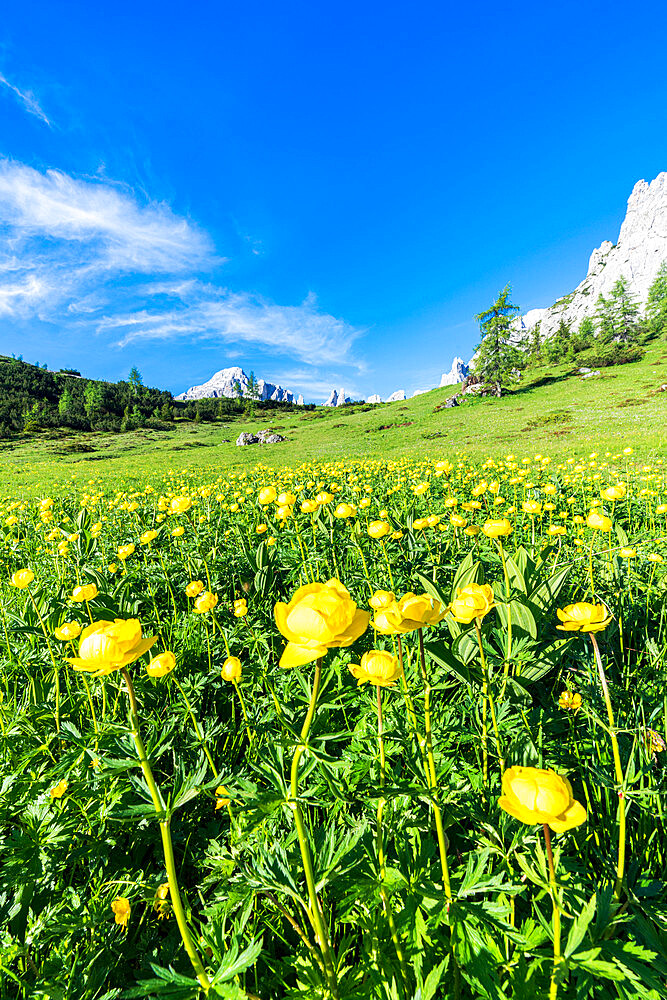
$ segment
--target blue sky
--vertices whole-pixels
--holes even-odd
[[[633,184],[667,169],[667,76],[664,71],[665,4],[648,0],[639,11],[619,2],[505,3],[257,3],[50,3],[40,1],[3,10],[0,40],[0,351],[115,381],[137,364],[147,383],[179,392],[234,364],[320,402],[335,385],[355,397],[435,386],[455,355],[470,357],[479,333],[472,319],[509,280],[522,311],[549,304],[584,278],[590,251],[607,238],[615,242]]]

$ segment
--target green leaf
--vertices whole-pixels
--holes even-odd
[[[422,987],[418,989],[415,995],[415,1000],[431,1000],[436,995],[436,991],[441,980],[444,971],[447,965],[447,958],[431,969],[426,978]]]
[[[570,930],[566,944],[565,957],[569,958],[579,947],[584,938],[589,925],[595,913],[596,907],[596,894],[594,893],[586,904],[584,908],[574,921]]]
[[[451,648],[444,642],[438,642],[428,643],[424,645],[425,653],[448,672],[453,675],[465,684],[470,685],[472,681],[471,672],[468,666],[454,655]]]
[[[562,590],[571,569],[570,565],[566,567],[551,576],[538,585],[532,592],[529,598],[530,602],[544,613],[552,611]]]
[[[482,578],[482,570],[481,563],[474,560],[473,552],[470,552],[459,565],[452,584],[451,599],[455,598],[458,590],[472,583],[480,583]]]
[[[516,599],[510,601],[509,608],[511,609],[512,625],[513,627],[521,628],[533,638],[537,638],[537,624],[533,614],[526,604]],[[508,605],[500,602],[497,606],[498,613],[505,628],[508,626]]]

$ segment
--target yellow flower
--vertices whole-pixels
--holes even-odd
[[[372,623],[374,628],[383,635],[402,634],[424,627],[437,624],[445,617],[447,610],[440,602],[425,594],[419,595],[409,592],[400,599],[382,607],[378,610]]]
[[[76,639],[81,632],[82,626],[76,622],[66,622],[54,630],[54,633],[57,638],[62,641],[68,641]]]
[[[168,674],[175,668],[176,660],[174,653],[170,651],[165,651],[152,658],[146,668],[147,673],[152,677],[162,677]]]
[[[370,537],[377,540],[381,539],[386,535],[391,532],[391,525],[385,521],[381,520],[371,521],[367,530]]]
[[[233,613],[235,617],[240,618],[246,616],[248,612],[247,603],[246,599],[242,598],[234,601],[233,604]]]
[[[513,527],[511,523],[507,518],[496,520],[489,520],[484,524],[482,529],[485,535],[491,538],[495,538],[507,536],[512,533]]]
[[[142,637],[141,623],[136,619],[117,619],[113,622],[103,621],[94,622],[82,631],[79,646],[79,657],[69,658],[68,662],[76,669],[101,675],[108,674],[133,662],[146,652],[157,640],[157,636],[146,638]]]
[[[231,800],[227,797],[229,794],[228,789],[223,785],[221,785],[216,788],[216,800],[215,809],[216,811],[224,807],[229,805]]]
[[[661,515],[667,513],[667,504],[661,504],[657,506],[655,511],[656,515]]]
[[[328,649],[350,645],[367,629],[370,616],[369,612],[359,610],[346,588],[335,578],[324,583],[313,583],[298,588],[289,603],[278,602],[273,610],[278,629],[288,642],[280,661],[282,667],[289,668],[315,660],[325,655]]]
[[[637,550],[634,548],[620,548],[619,555],[623,558],[628,559],[633,558],[637,556]]]
[[[196,598],[204,589],[204,583],[200,580],[196,580],[191,582],[186,586],[185,591],[186,595],[190,598]]]
[[[566,528],[561,525],[553,524],[548,528],[547,534],[551,536],[558,536],[566,534]]]
[[[139,540],[142,545],[150,544],[157,536],[158,533],[157,530],[152,529],[145,532],[141,535]]]
[[[666,743],[662,736],[657,732],[647,727],[644,731],[647,747],[650,753],[655,754],[664,752],[666,748]]]
[[[312,513],[316,512],[318,508],[318,503],[314,500],[305,500],[301,503],[300,508],[301,512],[306,513]]]
[[[340,519],[343,519],[355,516],[356,510],[353,505],[345,503],[339,503],[334,511],[334,516]]]
[[[662,556],[656,553],[651,553],[646,556],[648,562],[649,561],[657,564],[665,562]]]
[[[292,507],[296,501],[296,497],[294,493],[286,491],[279,494],[276,500],[276,504],[279,506],[285,506]]]
[[[558,704],[561,709],[572,711],[576,711],[581,707],[582,699],[580,694],[566,690],[561,693],[559,697]]]
[[[108,566],[108,571],[113,574],[116,573],[117,569],[118,568],[116,563],[110,563]]]
[[[129,544],[118,547],[117,555],[120,560],[124,562],[127,558],[133,554],[135,550],[135,547],[133,543],[129,543]]]
[[[126,931],[131,911],[131,907],[128,899],[124,897],[118,897],[112,901],[111,908],[115,916],[115,923],[119,925],[123,931]]]
[[[536,516],[540,514],[542,509],[540,503],[532,500],[527,500],[529,501],[525,501],[520,505],[523,511],[531,516]]]
[[[588,527],[595,530],[610,531],[612,526],[612,519],[593,509],[589,514],[586,520]]]
[[[171,531],[172,537],[178,538],[176,537],[181,537],[184,533],[185,529],[181,526],[178,527],[174,529]]]
[[[264,533],[268,530],[268,526],[266,524],[262,523],[263,524],[258,524],[255,530],[258,535]]]
[[[258,503],[263,506],[271,504],[277,498],[277,490],[272,486],[268,486],[260,490],[258,496]]]
[[[571,632],[597,632],[606,628],[611,619],[604,604],[597,605],[586,602],[580,602],[566,606],[563,610],[557,608],[557,614],[561,624],[557,625],[556,629]]]
[[[68,787],[68,783],[66,779],[62,779],[58,784],[51,788],[49,794],[52,799],[58,799],[62,798],[66,791]]]
[[[21,569],[12,574],[11,579],[11,584],[15,587],[22,589],[27,588],[34,579],[34,573],[29,569]]]
[[[160,885],[156,890],[154,898],[153,907],[158,916],[158,919],[168,919],[171,912],[170,895],[169,882]]]
[[[457,590],[457,595],[452,602],[449,609],[456,621],[469,625],[475,618],[481,619],[495,606],[493,590],[489,584],[480,585],[473,583]]]
[[[622,500],[626,495],[627,490],[624,484],[620,483],[613,486],[610,486],[602,490],[600,495],[602,499],[611,502]]]
[[[514,766],[506,770],[502,778],[503,796],[498,800],[501,808],[522,822],[529,825],[546,824],[556,833],[562,833],[579,825],[586,821],[587,813],[583,806],[573,798],[572,788],[568,780],[558,775],[555,771],[529,767]]]
[[[181,514],[187,512],[192,506],[192,501],[189,497],[183,496],[176,496],[171,501],[169,508],[169,513],[174,514]]]
[[[221,669],[221,675],[223,679],[229,682],[237,681],[241,677],[242,669],[242,665],[240,659],[234,656],[229,656],[224,662]]]
[[[456,528],[465,528],[467,525],[467,519],[455,513],[450,516],[450,523]]]
[[[206,613],[215,608],[218,603],[218,596],[208,591],[204,591],[195,601],[194,610],[197,613]]]
[[[391,592],[385,591],[376,591],[370,598],[368,603],[374,610],[378,611],[386,609],[396,601],[395,595]]]
[[[360,664],[349,664],[349,670],[357,680],[359,686],[369,683],[375,686],[392,686],[402,675],[402,670],[399,664],[398,658],[389,652],[382,650],[372,650],[362,655]]]
[[[75,587],[71,595],[71,600],[75,602],[88,602],[94,599],[98,594],[98,589],[95,583],[86,584]]]

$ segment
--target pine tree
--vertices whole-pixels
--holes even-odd
[[[519,307],[510,302],[510,287],[508,283],[491,307],[474,317],[479,324],[482,338],[476,348],[477,354],[475,361],[474,371],[497,396],[501,396],[504,389],[510,384],[517,381],[524,363],[523,352],[512,343],[510,339],[512,318],[520,311]]]
[[[592,346],[595,338],[595,325],[593,321],[590,317],[585,317],[582,321],[577,332],[573,336],[573,348],[575,352],[585,350]]]
[[[598,333],[598,336],[603,343],[608,343],[612,341],[614,334],[614,322],[612,305],[610,301],[600,294],[596,304],[596,313],[595,315]]]
[[[650,333],[657,336],[667,335],[667,259],[661,265],[654,281],[649,290],[646,313]]]
[[[541,336],[541,324],[539,320],[532,329],[530,339],[527,350],[531,364],[536,365],[540,364],[542,358],[543,340]]]
[[[133,395],[137,396],[139,389],[143,387],[143,380],[141,374],[137,368],[133,365],[128,377],[128,381],[132,389]]]
[[[613,327],[613,333],[614,339],[624,344],[629,343],[636,339],[639,325],[638,320],[639,308],[628,287],[627,281],[622,275],[615,283],[612,289],[609,302]]]

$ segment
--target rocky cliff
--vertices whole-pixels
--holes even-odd
[[[238,395],[246,396],[248,392],[248,377],[241,367],[229,367],[216,372],[207,382],[201,385],[192,387],[173,398],[185,401],[207,398],[227,397],[232,398]],[[259,378],[256,382],[257,393],[260,400],[270,400],[289,402],[294,402],[293,392]],[[301,405],[304,400],[300,397]]]
[[[606,241],[590,255],[587,276],[574,291],[546,309],[533,309],[515,322],[518,337],[526,335],[539,320],[541,337],[553,335],[562,319],[576,330],[585,317],[594,317],[599,294],[608,297],[616,281],[622,276],[627,280],[630,292],[643,310],[646,304],[649,289],[662,262],[667,259],[667,172],[661,172],[650,184],[643,180],[637,181],[628,200],[627,212],[616,244]]]

